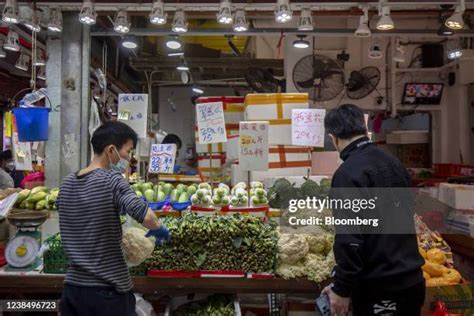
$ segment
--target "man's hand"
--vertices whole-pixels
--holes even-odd
[[[168,230],[164,225],[160,225],[159,229],[155,229],[149,230],[145,236],[148,237],[155,237],[156,240],[155,243],[157,247],[161,246],[163,243],[170,240],[170,234]]]
[[[349,309],[350,299],[351,298],[342,297],[338,295],[332,291],[332,285],[328,285],[323,289],[321,293],[324,294],[328,295],[330,303],[331,309],[331,315],[338,316],[343,316],[347,315]]]

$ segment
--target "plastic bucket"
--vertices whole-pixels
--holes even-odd
[[[26,107],[22,108],[15,108],[12,110],[16,120],[19,141],[22,142],[45,141],[48,139],[48,130],[49,116],[50,108],[40,107]]]

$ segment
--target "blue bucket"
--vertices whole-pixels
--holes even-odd
[[[20,108],[15,108],[12,110],[16,120],[19,141],[22,142],[45,141],[48,139],[48,128],[49,116],[50,108],[40,107],[24,107]]]

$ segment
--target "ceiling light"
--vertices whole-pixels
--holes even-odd
[[[124,10],[119,10],[115,18],[114,25],[114,29],[117,33],[121,33],[124,34],[129,32],[130,30],[130,24],[128,20],[128,15],[126,11]]]
[[[390,15],[390,8],[386,2],[385,0],[380,0],[379,5],[379,14],[380,18],[376,26],[377,29],[382,31],[386,31],[394,29],[395,26],[393,21]]]
[[[170,57],[183,56],[184,56],[184,52],[171,52],[173,53],[168,53],[169,58]]]
[[[218,23],[223,24],[231,24],[233,21],[231,4],[229,0],[222,0],[220,4],[219,10],[217,14],[216,15]]]
[[[81,23],[88,25],[94,25],[96,22],[97,14],[93,3],[89,1],[84,1],[79,15],[79,19]]]
[[[37,78],[41,80],[46,80],[46,78],[45,67],[40,67],[40,68],[37,74]]]
[[[11,30],[9,30],[9,32],[7,36],[6,41],[3,46],[5,48],[4,49],[17,52],[20,51],[19,36],[15,31]]]
[[[314,29],[312,15],[311,10],[305,9],[304,8],[301,12],[300,18],[298,24],[298,30],[301,31],[311,31]]]
[[[3,47],[4,43],[4,41],[2,40],[0,40],[0,58],[5,58],[6,56],[6,52]]]
[[[234,31],[239,32],[244,32],[248,30],[248,23],[247,23],[244,10],[240,9],[241,10],[236,10],[234,18],[234,25],[233,27]]]
[[[463,56],[462,50],[458,49],[460,48],[454,48],[456,49],[449,50],[448,53],[448,59],[452,60],[457,59],[458,59]]]
[[[368,17],[368,8],[366,5],[363,9],[364,13],[360,18],[360,22],[358,27],[355,32],[355,36],[358,37],[370,37],[371,35],[371,31],[368,25],[369,18]]]
[[[179,71],[189,71],[189,69],[188,65],[184,62],[183,62],[179,64],[178,65],[176,69]]]
[[[394,54],[393,60],[398,63],[404,63],[405,61],[405,54],[404,47],[401,45],[400,40],[397,40],[396,47],[395,56]]]
[[[19,22],[18,15],[18,8],[16,0],[6,0],[5,7],[4,5],[2,16],[2,21],[8,23],[15,23],[15,24]]]
[[[25,71],[28,71],[28,68],[29,56],[21,52],[19,56],[15,65],[15,68]]]
[[[167,40],[166,45],[169,49],[176,50],[181,48],[182,46],[182,45],[177,36],[170,36]]]
[[[48,27],[49,30],[53,32],[62,32],[62,23],[63,21],[62,16],[62,12],[58,9],[51,9],[50,12],[50,19],[47,27]]]
[[[203,88],[202,88],[198,86],[195,85],[192,87],[192,91],[198,94],[203,94],[204,92]]]
[[[35,62],[32,64],[35,66],[45,66],[46,64],[46,62],[44,56],[44,51],[40,50],[42,49],[37,49],[36,54]]]
[[[188,29],[186,21],[185,13],[184,11],[180,9],[175,12],[174,18],[172,24],[172,31],[176,33],[184,33],[188,31]]]
[[[138,44],[136,38],[133,36],[125,36],[122,42],[122,46],[125,48],[130,49],[134,49],[138,47]]]
[[[456,30],[460,30],[464,27],[464,23],[463,14],[465,11],[465,2],[464,0],[460,0],[459,3],[460,4],[456,6],[455,12],[447,19],[446,18],[445,24],[448,28]]]
[[[308,41],[303,38],[307,37],[304,35],[298,35],[299,39],[294,41],[293,43],[293,47],[303,49],[308,48],[310,45],[309,41]]]
[[[153,3],[152,10],[149,17],[150,19],[150,23],[158,25],[162,25],[166,24],[167,20],[167,15],[164,10],[164,5],[162,1],[158,0]]]
[[[28,17],[24,23],[25,26],[33,32],[40,32],[41,30],[37,13],[37,12],[38,11],[33,9],[30,16]]]
[[[441,36],[450,36],[454,34],[454,31],[450,28],[447,27],[445,23],[447,19],[447,18],[440,17],[441,22],[440,26],[438,30],[438,35]]]
[[[369,52],[368,57],[372,59],[380,59],[383,55],[383,54],[381,46],[378,41],[375,41],[371,46],[369,49]]]
[[[289,0],[278,0],[277,5],[275,12],[275,18],[276,22],[280,23],[284,23],[288,22],[292,20],[292,12]]]

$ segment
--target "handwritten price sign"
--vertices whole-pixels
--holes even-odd
[[[324,147],[324,138],[325,134],[324,123],[324,119],[326,111],[323,109],[292,109],[292,144],[295,145],[318,147]]]
[[[127,124],[137,133],[139,138],[147,138],[147,125],[148,103],[148,94],[119,94],[118,107],[118,120],[119,120]]]
[[[225,142],[227,141],[223,108],[223,102],[213,102],[211,103],[202,103],[196,105],[196,111],[198,130],[198,144],[207,144]]]
[[[239,142],[239,165],[242,170],[251,171],[264,171],[268,170],[268,157],[269,149],[268,142],[269,122],[240,122],[240,126],[239,133],[240,137]]]
[[[149,173],[155,173],[153,174],[160,173],[171,174],[173,173],[176,154],[177,149],[176,144],[152,144],[150,154]]]

